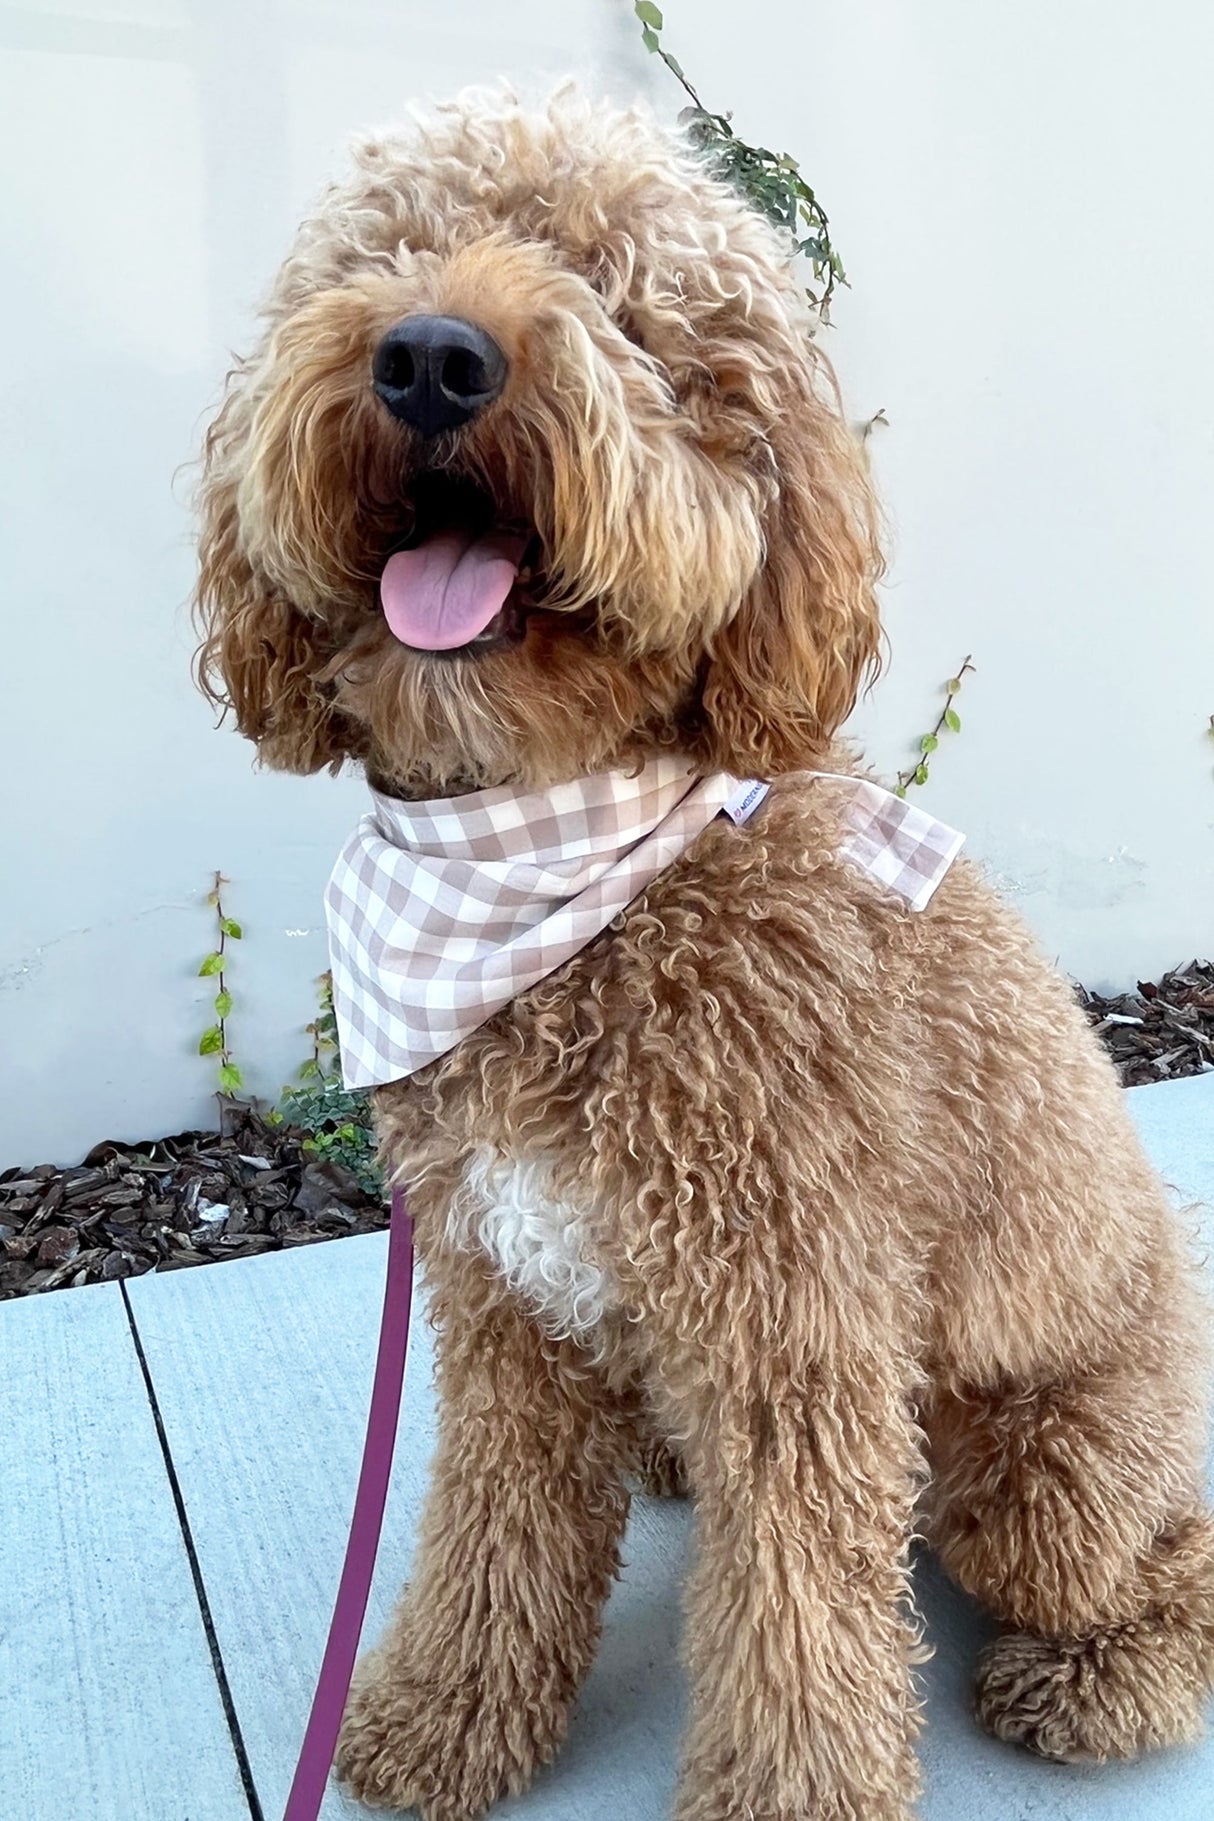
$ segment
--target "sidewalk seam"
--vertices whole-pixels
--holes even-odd
[[[256,1787],[225,1667],[183,1498],[153,1382],[125,1282],[119,1281],[119,1285],[161,1452],[191,1573],[197,1603],[216,1681],[250,1816],[250,1821],[266,1821]]]

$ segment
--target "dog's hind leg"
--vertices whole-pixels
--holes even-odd
[[[932,1472],[927,1526],[947,1570],[1011,1629],[986,1652],[978,1675],[977,1714],[989,1729],[1051,1758],[1100,1760],[1195,1736],[1214,1671],[1214,1526],[1203,1508],[1203,1468],[1208,1443],[1209,1325],[1182,1229],[1140,1145],[1121,1090],[1075,1007],[1012,960],[1001,993],[1017,1013],[991,1012],[975,1066],[989,1087],[980,1101],[967,1086],[950,1102],[955,1122],[937,1140],[942,1157],[980,1160],[932,1264],[938,1327],[930,1350],[935,1390],[923,1413]]]
[[[1214,1524],[1208,1516],[1195,1512],[1159,1535],[1126,1584],[1137,1617],[1107,1620],[1079,1636],[1008,1632],[988,1647],[980,1661],[976,1682],[976,1713],[994,1735],[1058,1761],[1095,1761],[1131,1757],[1151,1748],[1196,1740],[1203,1732],[1203,1708],[1214,1679]]]
[[[439,1327],[440,1439],[412,1578],[384,1638],[358,1667],[338,1749],[338,1772],[358,1796],[374,1806],[418,1810],[425,1821],[473,1821],[501,1796],[522,1791],[563,1738],[570,1705],[597,1643],[602,1605],[617,1567],[628,1502],[622,1481],[617,1408],[587,1357],[571,1343],[548,1340],[505,1286],[465,1259],[437,1289],[432,1309]]]
[[[958,1385],[938,1396],[927,1416],[934,1472],[930,1534],[952,1576],[1011,1628],[988,1647],[978,1667],[977,1715],[990,1732],[1056,1760],[1117,1759],[1200,1735],[1205,1697],[1214,1681],[1214,1524],[1201,1508],[1197,1480],[1201,1446],[1182,1316],[1172,1302],[1127,1323],[1115,1363],[1029,1385],[1008,1381],[988,1390]]]

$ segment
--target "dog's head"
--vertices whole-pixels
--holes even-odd
[[[430,794],[513,780],[533,787],[671,749],[706,768],[765,776],[812,765],[850,709],[879,637],[872,589],[879,563],[869,488],[777,234],[679,142],[643,115],[598,109],[565,90],[537,115],[500,96],[461,100],[409,137],[377,136],[357,148],[355,173],[306,222],[274,285],[260,347],[234,371],[207,442],[202,489],[201,678],[272,765],[299,772],[361,759],[378,783],[401,794]]]

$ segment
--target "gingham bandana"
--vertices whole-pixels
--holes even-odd
[[[838,850],[858,867],[906,899],[912,911],[923,911],[966,840],[963,834],[871,781],[838,774],[812,773],[817,777],[849,786],[848,814],[849,834]]]
[[[325,894],[334,992],[344,1082],[353,1089],[402,1079],[448,1051],[512,999],[562,964],[601,931],[724,810],[740,823],[759,805],[768,787],[722,774],[696,778],[681,758],[658,758],[635,776],[606,772],[525,795],[505,786],[448,799],[408,802],[372,792],[373,805],[340,854]],[[862,779],[842,778],[853,792],[845,854],[920,910],[926,904],[964,839],[926,814]]]

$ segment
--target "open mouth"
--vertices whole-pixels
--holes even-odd
[[[491,496],[470,480],[437,470],[419,475],[409,495],[414,524],[408,540],[388,557],[380,582],[380,601],[389,629],[401,643],[417,651],[455,657],[475,657],[520,641],[526,632],[527,603],[523,599],[529,564],[538,554],[538,541],[529,526],[501,520]]]

